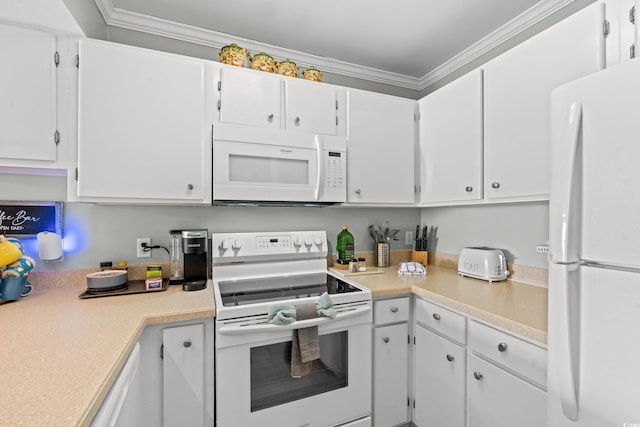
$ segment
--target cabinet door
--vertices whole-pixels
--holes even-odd
[[[373,391],[373,424],[377,427],[386,427],[398,425],[408,422],[408,374],[408,323],[403,323],[374,329],[373,348]]]
[[[337,106],[336,95],[336,90],[334,86],[301,80],[296,80],[289,78],[285,80],[285,93],[286,127],[289,130],[298,130],[311,133],[317,133],[331,135],[336,135],[337,130],[336,113]]]
[[[562,21],[486,64],[484,80],[485,130],[485,194],[488,199],[528,198],[532,200],[548,199],[549,189],[549,158],[550,154],[549,97],[550,91],[560,85],[604,68],[604,39],[602,28],[604,17],[604,4],[596,3]]]
[[[546,425],[546,393],[542,390],[472,354],[469,359],[468,378],[468,427],[538,427]]]
[[[111,200],[140,200],[195,203],[211,203],[211,126],[214,119],[207,112],[207,94],[211,89],[204,61],[186,57],[111,43],[87,40],[80,40],[78,164],[78,196]]]
[[[414,363],[414,406],[413,423],[419,427],[465,427],[465,386],[466,352],[464,348],[423,327],[416,325],[414,332],[415,336]]]
[[[56,128],[56,66],[54,60],[56,49],[56,34],[18,27],[0,25],[0,56],[3,62],[0,71],[0,158],[51,161],[56,161],[56,145],[54,139]]]
[[[282,113],[281,109],[282,89],[282,82],[279,77],[255,70],[234,68],[230,66],[222,68],[221,73],[220,102],[220,121],[230,123],[273,128],[281,128]]]
[[[415,123],[414,118],[416,105],[415,101],[363,91],[351,90],[348,95],[347,194],[347,203],[402,203],[411,204],[415,202],[415,169],[414,165],[415,153]]]
[[[196,324],[163,329],[163,403],[164,427],[177,426],[203,426],[205,418],[205,363],[204,324]]]
[[[420,100],[420,122],[419,135],[421,170],[421,184],[420,203],[430,203],[476,200],[482,199],[482,153],[483,120],[482,109],[482,69],[477,69]]]

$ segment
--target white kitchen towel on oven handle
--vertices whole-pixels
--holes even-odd
[[[280,305],[274,305],[268,307],[268,323],[276,325],[285,325],[293,323],[297,320],[296,310],[295,306],[286,304]]]

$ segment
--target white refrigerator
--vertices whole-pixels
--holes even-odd
[[[550,213],[548,380],[547,427],[640,427],[640,60],[636,59],[558,87],[551,95],[551,124],[552,128]]]

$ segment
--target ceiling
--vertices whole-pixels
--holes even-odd
[[[287,0],[95,0],[108,25],[137,30],[219,48],[232,42],[246,48],[253,54],[264,51],[279,60],[290,59],[302,67],[314,66],[322,70],[415,89],[422,89],[573,1],[568,0],[396,0],[383,2],[379,0],[327,0],[321,1]]]

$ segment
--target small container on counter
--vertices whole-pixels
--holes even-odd
[[[356,258],[352,258],[349,262],[349,267],[348,271],[353,273],[358,272],[358,261]]]
[[[366,262],[365,258],[358,258],[358,264],[357,271],[360,272],[366,272],[367,270]]]

